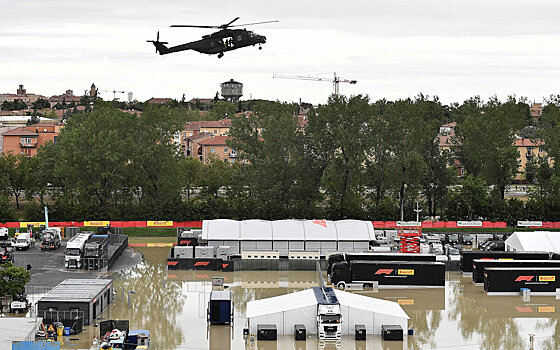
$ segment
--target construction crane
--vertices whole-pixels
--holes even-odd
[[[320,81],[327,81],[333,83],[333,94],[337,96],[339,95],[339,83],[343,82],[344,83],[355,84],[358,82],[355,80],[350,80],[338,77],[335,71],[334,74],[334,78],[317,77],[311,76],[296,76],[284,75],[274,74],[272,78],[293,79],[299,80]]]
[[[114,97],[113,99],[115,100],[116,98],[116,94],[118,93],[120,93],[118,94],[123,93],[124,95],[125,91],[109,90],[98,90],[98,91],[110,93],[112,92]]]

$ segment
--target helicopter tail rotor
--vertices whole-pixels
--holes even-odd
[[[165,44],[168,44],[168,42],[160,42],[159,39],[159,30],[157,33],[156,40],[147,40],[147,42],[150,42],[154,44],[156,53],[160,52],[158,53],[162,54],[167,53],[167,47],[165,47]]]

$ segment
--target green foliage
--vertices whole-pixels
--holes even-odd
[[[5,101],[2,104],[0,109],[3,110],[8,110],[10,111],[27,109],[27,106],[25,102],[24,102],[20,99],[15,99],[13,102]]]
[[[21,207],[19,202],[20,197],[25,189],[25,185],[30,174],[29,163],[28,158],[21,154],[15,154],[11,152],[5,152],[1,158],[0,156],[0,184],[4,184],[4,190],[6,190],[15,197],[17,210]]]
[[[15,214],[14,209],[13,209],[8,197],[0,193],[0,222],[5,222],[14,221],[15,219]]]
[[[223,101],[219,101],[214,103],[212,108],[207,115],[207,120],[219,120],[225,118],[230,118],[234,117],[237,111],[237,106],[232,103]]]
[[[25,290],[25,286],[30,280],[30,274],[25,268],[21,267],[16,267],[11,263],[7,263],[0,267],[0,281],[3,281],[0,284],[0,296],[15,296],[23,294]]]
[[[465,219],[470,220],[487,219],[488,212],[488,208],[490,204],[491,198],[488,192],[487,186],[483,179],[469,174],[463,178],[460,186],[450,189],[449,199],[446,206],[445,215],[448,220],[458,220]]]
[[[41,110],[46,108],[50,108],[50,103],[47,99],[39,98],[32,104],[33,109],[37,110]]]

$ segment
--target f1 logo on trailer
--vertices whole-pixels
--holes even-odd
[[[534,277],[535,276],[521,276],[517,277],[515,281],[517,282],[522,281],[532,281]]]
[[[378,269],[375,273],[375,275],[384,274],[390,274],[395,270],[393,269]]]
[[[207,261],[199,261],[201,262],[197,262],[193,265],[196,266],[205,266],[209,265],[209,262]]]

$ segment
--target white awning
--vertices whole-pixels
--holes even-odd
[[[308,241],[337,241],[337,237],[336,228],[334,222],[325,220],[304,220],[305,240]]]
[[[375,239],[373,225],[371,221],[351,220],[342,220],[333,222],[335,223],[338,241],[370,241]]]
[[[518,231],[520,232],[515,232],[505,240],[506,250],[525,251],[557,252],[560,252],[560,232],[540,231],[535,231],[531,232],[525,231]]]
[[[260,220],[247,220],[239,222],[239,231],[241,240],[264,240],[271,241],[273,238],[272,230],[272,226],[270,221]]]
[[[305,234],[304,229],[303,220],[279,220],[277,221],[272,221],[273,241],[305,241]]]
[[[202,225],[202,239],[207,240],[240,240],[239,221],[232,220],[226,219],[216,219],[214,220],[203,220]]]

